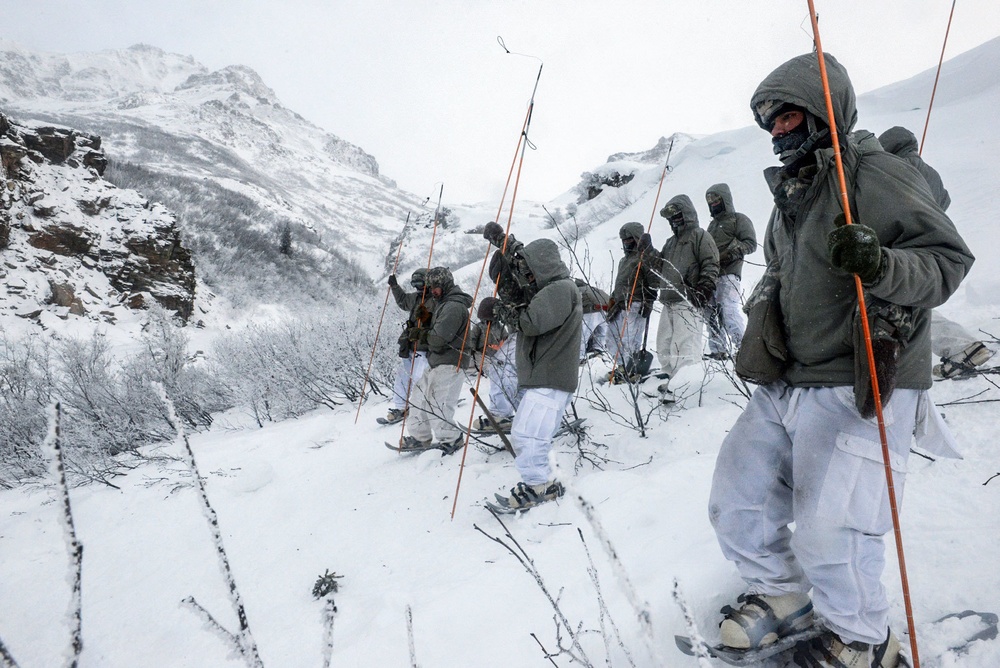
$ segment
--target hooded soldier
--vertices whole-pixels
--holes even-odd
[[[401,360],[397,368],[393,392],[392,405],[386,417],[378,420],[381,424],[391,424],[401,421],[406,414],[406,408],[409,396],[414,386],[427,367],[427,353],[426,332],[435,303],[434,299],[428,295],[425,287],[426,269],[418,268],[411,274],[410,285],[414,288],[414,292],[406,292],[399,284],[395,274],[390,275],[388,282],[397,306],[408,313],[408,318],[398,339],[399,349],[398,354]]]
[[[403,441],[402,449],[423,449],[432,446],[434,435],[438,437],[438,446],[448,454],[458,449],[464,441],[461,432],[452,419],[456,408],[463,380],[462,369],[468,366],[471,352],[464,348],[469,312],[473,302],[472,297],[456,285],[449,269],[445,267],[434,267],[427,272],[426,285],[436,303],[426,333],[427,355],[429,368],[417,382],[415,397],[412,403],[414,410],[407,423],[409,434]]]
[[[867,139],[872,135],[850,135],[857,118],[854,91],[845,69],[831,55],[824,56],[853,225],[842,226],[841,194],[817,52],[790,59],[765,78],[750,100],[756,122],[769,133],[782,165],[764,170],[776,204],[763,239],[769,286],[762,297],[773,320],[751,317],[736,366],[740,370],[749,341],[765,338],[767,351],[782,351],[719,448],[708,511],[724,555],[735,563],[748,588],[737,606],[727,607],[720,631],[723,644],[744,650],[769,643],[812,624],[814,607],[829,632],[799,651],[797,664],[819,666],[897,666],[899,643],[888,627],[889,604],[880,578],[885,562],[883,537],[892,524],[868,374],[859,332],[855,276],[860,278],[871,312],[875,352],[885,413],[885,433],[899,496],[915,424],[926,417],[930,384],[929,312],[954,293],[974,259],[952,223],[930,196],[919,174]]]
[[[756,235],[751,219],[735,210],[729,185],[722,183],[712,185],[706,192],[706,200],[712,217],[707,229],[714,241],[719,253],[720,273],[713,297],[706,312],[709,328],[709,342],[710,356],[716,359],[725,359],[741,345],[745,326],[745,320],[742,310],[741,276],[744,256],[753,253],[757,246]]]
[[[903,159],[917,169],[924,178],[931,191],[932,196],[941,208],[946,211],[950,205],[951,199],[938,172],[924,161],[920,155],[917,139],[911,131],[901,126],[894,126],[879,135],[878,140],[884,150]]]
[[[516,455],[516,465],[522,479],[511,491],[507,501],[513,507],[527,507],[563,495],[563,486],[553,479],[548,457],[552,441],[578,382],[578,348],[582,330],[582,310],[580,294],[559,254],[557,243],[547,239],[539,239],[529,243],[515,253],[512,259],[513,271],[530,296],[526,305],[500,301],[494,308],[495,316],[518,334],[516,355],[519,392],[523,392],[511,429],[512,442]]]
[[[615,375],[611,380],[616,383],[637,380],[642,374],[639,369],[639,356],[648,319],[651,313],[660,282],[657,273],[660,262],[659,254],[652,246],[651,238],[639,222],[628,222],[621,227],[619,233],[624,255],[619,264],[607,314],[609,351],[615,361]]]
[[[719,274],[719,254],[712,236],[699,226],[697,215],[690,197],[682,194],[674,197],[664,206],[660,213],[668,222],[673,233],[666,241],[661,252],[660,272],[664,286],[660,291],[660,300],[664,305],[657,331],[657,354],[660,364],[660,377],[667,379],[658,389],[664,402],[670,402],[673,398],[668,386],[671,379],[680,368],[700,361],[702,356],[704,311],[714,293]]]
[[[942,315],[935,309],[932,313],[931,338],[932,352],[941,359],[933,368],[934,375],[941,378],[954,378],[973,373],[976,367],[986,363],[995,353],[966,328]],[[920,157],[916,136],[905,127],[895,126],[885,131],[878,139],[884,150],[898,156],[917,169],[924,178],[934,199],[943,210],[947,210],[951,202],[950,196],[938,172]]]

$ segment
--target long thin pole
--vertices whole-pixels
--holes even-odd
[[[427,269],[429,271],[431,267],[436,236],[440,215],[441,205],[443,194],[443,182],[440,187],[438,201],[435,213],[431,240],[428,254]],[[408,378],[405,402],[405,406],[409,407],[409,399],[413,383],[413,372],[419,341],[415,341],[410,356],[410,373]],[[401,454],[404,435],[409,412],[405,409],[401,429],[397,451]],[[421,292],[420,306],[422,307],[425,302],[427,290],[426,284],[425,287]]]
[[[389,296],[391,292],[391,286],[388,286],[386,292],[385,300],[380,317],[369,363],[365,376],[359,399],[355,420],[355,425],[357,423],[361,408],[364,398],[364,394],[370,374],[380,335],[381,328],[387,307]],[[404,234],[401,236],[399,245],[392,269],[391,274],[396,274],[403,244],[403,237],[407,228],[410,217],[409,211],[403,228]]]
[[[943,59],[952,21],[957,0],[953,0],[950,12],[940,57],[929,103],[928,108],[927,116],[918,152],[921,156],[929,124],[930,116],[943,63]]]
[[[526,151],[530,143],[528,137],[538,86],[544,63],[541,63],[535,81],[515,153],[497,215],[498,221],[503,209],[503,205],[516,162],[517,166],[517,175],[514,181],[514,189],[511,197],[503,247],[498,251],[502,254],[506,251],[521,172]],[[462,450],[462,454],[451,515],[453,521],[457,508],[457,504],[468,450],[468,443],[476,407],[474,402],[470,411],[465,445]],[[486,264],[491,252],[490,242],[487,242],[486,254],[473,297],[473,305],[470,309],[469,321],[466,328],[466,337],[471,323],[472,311],[475,307],[475,299],[478,294]],[[478,398],[483,370],[478,368],[474,392]],[[492,296],[496,297],[502,272],[498,272],[497,278],[493,285]],[[484,341],[488,342],[493,320],[489,320],[484,331]],[[511,53],[499,38],[497,39],[507,53]],[[463,339],[462,351],[464,352],[465,339]],[[473,357],[477,351],[473,351]]]
[[[854,277],[868,361],[870,378],[875,406],[890,507],[894,531],[905,608],[910,638],[910,644],[914,668],[920,668],[915,628],[904,556],[898,509],[896,499],[887,438],[874,356],[861,278],[855,273]],[[848,225],[852,224],[850,205],[840,149],[836,123],[814,1],[807,0],[809,8],[823,89],[836,166],[843,212]]]

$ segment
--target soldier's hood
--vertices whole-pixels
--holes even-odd
[[[699,224],[696,210],[690,197],[684,194],[680,194],[668,201],[667,206],[672,204],[677,206],[681,210],[684,219],[684,223],[679,232],[683,232],[693,229],[698,228]]]
[[[823,85],[819,70],[818,55],[814,53],[807,53],[791,59],[778,67],[760,83],[751,99],[750,105],[756,121],[762,128],[767,129],[757,112],[758,104],[767,101],[780,101],[802,107],[824,122],[828,122]],[[841,136],[846,136],[857,122],[856,96],[853,87],[846,70],[832,54],[826,53],[824,58],[830,89],[837,130]]]
[[[906,128],[899,126],[895,126],[882,133],[878,138],[878,140],[884,150],[899,156],[904,156],[910,153],[918,151],[918,143],[914,134]]]
[[[622,226],[619,233],[620,239],[633,238],[637,243],[645,232],[645,230],[641,224],[637,222],[629,222]]]
[[[725,208],[725,214],[732,214],[736,212],[733,204],[731,191],[727,183],[719,183],[710,187],[706,192],[706,194],[713,193],[719,196],[723,201]]]
[[[558,246],[555,242],[549,239],[537,239],[524,246],[520,251],[534,276],[536,286],[540,289],[554,281],[565,278],[569,278],[569,270],[561,259]]]

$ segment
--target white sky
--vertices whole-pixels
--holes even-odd
[[[28,49],[68,53],[126,47],[141,42],[193,57],[212,69],[240,63],[256,69],[284,104],[330,132],[356,144],[376,157],[384,174],[418,196],[437,196],[436,184],[444,182],[444,204],[500,200],[541,61],[545,63],[537,90],[530,139],[538,148],[525,156],[517,198],[550,200],[574,184],[579,174],[602,163],[611,152],[645,150],[673,131],[703,134],[751,124],[748,100],[757,83],[778,63],[810,49],[808,10],[805,0],[697,0],[302,0],[176,0],[160,3],[125,0],[4,0],[3,35]],[[846,64],[859,94],[937,66],[951,4],[950,0],[816,0],[824,48]],[[1000,34],[1000,1],[964,0],[957,3],[946,59]],[[499,34],[511,51],[532,56],[507,55],[496,42]]]

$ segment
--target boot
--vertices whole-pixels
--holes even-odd
[[[530,485],[520,481],[511,491],[508,501],[509,508],[527,508],[561,497],[565,492],[563,485],[556,480],[536,485]]]
[[[429,449],[432,445],[432,441],[422,441],[412,436],[407,435],[403,439],[401,445],[401,450],[405,451],[408,450],[422,450]]]
[[[846,643],[835,633],[826,633],[795,650],[792,659],[796,665],[805,668],[871,668],[872,660],[872,646],[867,643],[861,642]]]
[[[398,422],[402,420],[406,415],[407,410],[403,409],[390,408],[385,418],[385,422],[388,424],[393,424]]]
[[[829,632],[796,649],[793,658],[796,665],[806,668],[897,668],[900,664],[900,643],[890,629],[887,633],[886,640],[874,646],[858,641],[847,643],[834,633]]]
[[[975,368],[983,364],[995,354],[981,342],[977,341],[951,357],[942,357],[940,364],[934,366],[932,371],[935,376],[945,379],[954,378],[960,378],[964,376],[971,375]]]
[[[798,593],[791,593],[775,596],[768,596],[752,594],[743,594],[738,597],[737,601],[743,604],[738,610],[727,605],[721,610],[726,616],[720,625],[722,645],[738,649],[754,649],[773,643],[782,637],[807,628],[813,623],[812,603],[806,594]]]

